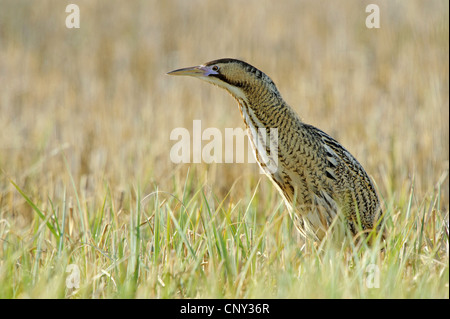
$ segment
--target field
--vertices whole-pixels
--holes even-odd
[[[378,0],[374,1],[202,1],[198,0],[138,1],[76,1],[80,11],[80,28],[66,28],[66,0],[0,0],[0,298],[449,298],[449,1]],[[220,129],[244,127],[235,101],[226,92],[194,79],[166,76],[168,71],[226,57],[243,59],[271,76],[286,101],[297,111],[305,122],[315,125],[341,142],[362,164],[375,183],[385,211],[388,234],[383,252],[379,241],[372,247],[355,248],[348,237],[342,245],[326,239],[321,245],[303,240],[295,229],[279,194],[254,163],[172,163],[169,154],[175,142],[169,138],[174,128],[192,129],[194,120],[201,120],[202,129],[213,127]],[[366,28],[366,5],[376,3],[380,10],[380,28]]]

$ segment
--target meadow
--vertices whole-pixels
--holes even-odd
[[[202,1],[198,0],[138,1],[75,1],[80,9],[80,29],[66,28],[66,1],[0,0],[0,298],[449,298],[449,3],[443,0],[311,1]],[[315,125],[337,139],[360,161],[375,183],[384,208],[388,235],[385,242],[356,248],[348,237],[339,245],[330,238],[319,244],[303,240],[295,229],[279,194],[255,163],[172,163],[169,154],[174,142],[169,138],[172,130],[179,127],[191,130],[194,120],[202,120],[202,127],[235,128],[244,127],[235,101],[225,92],[193,79],[169,77],[166,72],[224,57],[241,58],[270,75],[286,101],[297,111],[305,122]],[[367,29],[365,7],[372,2],[380,6],[380,29]]]

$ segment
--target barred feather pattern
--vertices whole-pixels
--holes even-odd
[[[277,188],[284,199],[295,225],[304,236],[320,240],[342,219],[352,234],[356,236],[361,232],[366,232],[376,227],[379,231],[381,223],[377,221],[381,214],[380,203],[374,185],[361,165],[341,144],[320,129],[302,122],[298,115],[283,99],[273,81],[264,73],[246,62],[234,59],[218,59],[193,68],[186,68],[173,71],[169,74],[194,76],[225,89],[237,100],[257,162]]]
[[[374,185],[361,165],[341,144],[324,132],[314,126],[303,123],[293,109],[285,103],[278,91],[273,89],[273,82],[260,81],[253,83],[247,87],[243,86],[243,90],[246,94],[242,96],[235,96],[238,102],[242,117],[247,128],[252,147],[257,161],[270,179],[276,186],[285,201],[291,216],[298,230],[306,237],[312,237],[319,240],[323,238],[337,216],[341,215],[346,222],[351,233],[356,236],[359,231],[367,231],[372,229],[378,217],[381,213],[379,200]],[[269,145],[260,142],[268,139],[258,135],[259,128],[264,128],[267,135],[271,133],[266,128],[276,128],[278,136],[277,158],[271,160],[277,162],[277,171],[268,170],[263,158],[271,157]]]

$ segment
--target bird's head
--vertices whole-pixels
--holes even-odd
[[[223,88],[230,92],[235,98],[245,98],[253,91],[255,91],[255,86],[264,87],[274,93],[278,94],[278,90],[273,82],[266,74],[249,64],[245,62],[235,59],[218,59],[198,66],[179,69],[169,72],[168,75],[182,75],[195,77]]]

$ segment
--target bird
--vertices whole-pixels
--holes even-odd
[[[364,169],[354,156],[335,139],[320,129],[302,121],[298,114],[284,100],[271,78],[255,67],[246,62],[231,58],[223,58],[192,67],[177,69],[166,74],[170,75],[195,77],[226,90],[237,100],[239,109],[246,128],[256,161],[281,194],[296,228],[304,238],[309,238],[320,242],[329,234],[337,231],[336,223],[342,225],[345,232],[349,232],[354,239],[369,234],[373,229],[376,234],[380,233],[382,211],[379,198],[373,183]]]

